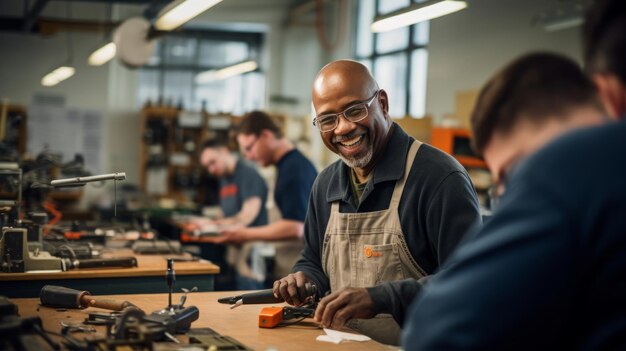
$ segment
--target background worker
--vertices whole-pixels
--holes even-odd
[[[275,249],[275,265],[274,272],[278,277],[288,274],[300,255],[303,245],[303,224],[307,209],[307,203],[313,183],[317,174],[315,167],[283,134],[282,130],[270,116],[261,111],[252,111],[244,116],[238,126],[236,133],[241,152],[247,159],[257,162],[260,166],[265,167],[272,165],[276,167],[277,174],[274,190],[274,201],[280,212],[281,219],[267,225],[258,227],[241,227],[223,230],[221,239],[225,242],[232,243],[239,243],[249,241],[274,241]]]
[[[268,215],[265,205],[268,193],[267,185],[256,169],[231,153],[228,147],[227,141],[218,139],[209,139],[202,144],[200,158],[202,166],[213,176],[219,179],[219,191],[220,207],[225,217],[216,221],[199,220],[191,223],[200,228],[210,225],[219,225],[222,229],[231,226],[256,227],[268,224]],[[236,269],[236,288],[241,290],[256,289],[263,289],[266,276],[265,262],[259,251],[259,246],[249,242],[241,246],[228,246],[226,261]]]

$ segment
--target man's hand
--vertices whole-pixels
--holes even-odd
[[[306,294],[305,284],[309,281],[303,272],[299,271],[300,272],[293,273],[279,280],[276,280],[273,285],[273,293],[276,298],[281,298],[286,302],[294,306],[298,306],[305,302],[307,297]]]
[[[245,242],[249,240],[248,236],[246,232],[247,228],[243,226],[239,225],[233,225],[235,226],[230,226],[224,229],[220,230],[220,236],[215,237],[215,242],[220,243],[239,244]]]
[[[324,297],[318,304],[315,314],[314,319],[323,326],[328,328],[337,329],[343,327],[348,320],[358,318],[365,319],[374,317],[374,304],[368,292],[365,288],[350,288],[348,287]]]

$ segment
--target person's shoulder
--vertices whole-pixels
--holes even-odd
[[[617,164],[622,168],[626,167],[623,162],[617,162],[616,157],[623,158],[626,148],[626,122],[612,122],[601,126],[579,129],[568,133],[556,139],[534,154],[528,161],[530,166],[539,167],[549,167],[556,170],[561,169],[565,166],[565,170],[571,167],[578,167],[583,165],[603,168]]]
[[[413,169],[426,169],[432,173],[438,173],[444,176],[456,172],[465,172],[464,168],[458,161],[448,154],[437,148],[431,145],[425,143],[420,146],[413,165]]]
[[[317,198],[320,196],[325,199],[330,188],[334,188],[340,182],[339,178],[341,177],[340,173],[342,168],[344,164],[341,160],[337,160],[329,165],[319,172],[313,183],[312,189],[312,193],[315,198]]]
[[[547,196],[546,191],[571,202],[575,202],[572,197],[589,201],[593,199],[599,200],[603,197],[623,196],[626,192],[626,183],[623,179],[623,175],[626,171],[625,153],[626,147],[626,123],[622,122],[577,130],[560,137],[545,146],[526,160],[511,181],[511,189],[518,187],[525,189],[542,189],[542,196]]]
[[[238,173],[242,175],[252,175],[256,177],[257,175],[260,179],[262,177],[261,176],[257,168],[251,163],[247,161],[243,160],[238,160],[237,169],[238,167]]]
[[[338,174],[343,166],[344,162],[340,160],[336,160],[321,171],[320,172],[318,176],[318,179],[324,180],[325,182],[329,182],[332,178]]]
[[[284,156],[285,158],[285,162],[281,162],[281,167],[291,172],[295,172],[299,174],[306,173],[313,173],[317,174],[315,167],[311,161],[299,150],[297,148],[294,149]]]

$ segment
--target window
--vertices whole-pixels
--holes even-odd
[[[196,83],[194,79],[197,74],[204,71],[222,68],[248,60],[258,60],[263,35],[258,33],[219,32],[192,30],[193,34],[168,35],[157,42],[153,55],[148,64],[139,71],[139,81],[138,106],[142,106],[148,101],[175,106],[181,105],[186,109],[198,110],[202,108],[211,113],[224,113],[243,114],[251,110],[263,108],[265,100],[265,79],[263,73],[256,71],[221,80],[200,84]]]
[[[382,89],[388,92],[390,103],[390,115],[395,118],[401,118],[408,114],[413,117],[422,118],[425,113],[426,89],[428,56],[427,47],[429,35],[429,22],[423,22],[410,26],[383,33],[371,33],[370,26],[376,15],[383,15],[424,0],[363,0],[359,2],[357,23],[356,46],[355,54],[358,61],[364,64],[369,68]]]

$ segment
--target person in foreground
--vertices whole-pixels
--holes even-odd
[[[601,0],[593,2],[587,15],[583,31],[584,60],[607,111],[617,122],[571,132],[550,143],[521,164],[509,175],[505,193],[493,216],[481,230],[470,235],[436,276],[427,285],[411,307],[402,343],[411,350],[626,350],[626,219],[626,155],[626,2],[622,0]]]
[[[544,52],[533,52],[520,57],[509,64],[490,79],[482,89],[471,119],[474,146],[477,152],[483,156],[491,172],[494,185],[494,194],[497,198],[503,194],[508,175],[529,156],[548,143],[566,132],[579,128],[602,124],[608,121],[601,100],[593,83],[575,62],[568,58],[559,54]]]
[[[273,283],[275,295],[296,306],[304,300],[303,290],[306,282],[317,284],[319,296],[329,295],[322,299],[316,310],[315,319],[327,327],[340,329],[344,324],[386,344],[399,344],[400,329],[406,308],[421,286],[418,280],[432,274],[447,257],[471,226],[480,222],[478,203],[472,184],[464,168],[450,156],[437,149],[413,139],[388,116],[389,100],[386,91],[380,88],[366,67],[356,61],[340,60],[328,64],[319,72],[314,82],[312,96],[316,115],[314,122],[326,147],[342,158],[322,171],[313,186],[304,228],[305,246],[302,259],[294,266],[293,273]]]

